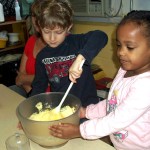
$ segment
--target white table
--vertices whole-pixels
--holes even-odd
[[[17,129],[18,120],[16,116],[16,108],[21,101],[26,99],[15,92],[11,90],[5,86],[1,84],[0,85],[0,150],[6,150],[5,144],[5,140],[11,135],[17,132],[22,133],[23,133],[23,131]],[[100,140],[95,140],[91,141],[87,140],[84,140],[80,138],[76,138],[78,139],[73,139],[69,141],[64,146],[57,148],[53,148],[53,150],[115,150],[114,147],[111,146]],[[35,143],[31,141],[30,140],[31,150],[49,150],[47,149],[42,147]]]

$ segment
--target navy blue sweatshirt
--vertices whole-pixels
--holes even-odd
[[[92,60],[100,51],[107,43],[108,39],[107,35],[103,32],[98,30],[94,31],[91,31],[87,33],[83,34],[70,34],[65,38],[64,42],[57,47],[55,48],[51,48],[51,47],[47,45],[44,49],[41,50],[37,56],[36,61],[36,71],[34,80],[32,85],[32,89],[31,96],[45,92],[49,82],[51,89],[52,92],[65,92],[67,89],[71,81],[69,80],[69,76],[68,72],[70,67],[78,54],[81,54],[86,60],[83,66],[83,71],[81,76],[73,86],[70,91],[70,93],[78,97],[81,101],[83,107],[84,107],[90,104],[94,104],[98,102],[98,100],[95,83],[91,68],[91,62]]]

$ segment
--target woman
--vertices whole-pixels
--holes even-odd
[[[27,42],[22,56],[19,71],[16,73],[18,74],[16,78],[16,85],[18,86],[11,86],[10,88],[20,94],[25,97],[28,97],[29,94],[32,89],[31,85],[35,75],[35,62],[37,54],[43,49],[46,45],[41,36],[40,33],[39,27],[38,27],[36,18],[38,14],[36,11],[39,3],[35,2],[34,2],[31,7],[32,17],[32,23],[35,33],[35,34],[30,37]],[[50,88],[48,88],[47,91],[50,91]]]

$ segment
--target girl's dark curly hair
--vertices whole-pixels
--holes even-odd
[[[143,35],[150,41],[150,11],[140,10],[135,10],[130,12],[125,16],[124,17],[120,23],[118,24],[118,28],[123,25],[129,23],[133,23],[138,27],[140,28]]]

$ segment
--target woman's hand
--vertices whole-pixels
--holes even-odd
[[[22,77],[24,74],[18,71],[17,71],[16,84],[17,86],[21,86],[22,84]]]
[[[27,93],[31,91],[32,87],[31,86],[32,81],[34,77],[34,75],[28,75],[24,73],[22,73],[18,71],[17,74],[18,74],[16,78],[16,82],[15,82],[17,86],[21,86]]]
[[[76,83],[76,79],[80,78],[80,77],[82,73],[82,68],[80,68],[80,66],[82,62],[84,59],[84,57],[83,56],[79,54],[76,58],[75,60],[69,69],[69,79],[74,83]]]
[[[66,139],[70,139],[74,138],[81,137],[80,131],[79,129],[79,125],[75,125],[67,123],[60,123],[62,124],[54,125],[53,125],[49,127],[50,131],[50,134],[53,136],[60,138]]]

